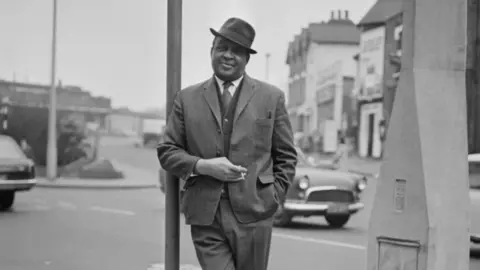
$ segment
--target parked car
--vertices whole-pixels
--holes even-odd
[[[16,192],[31,190],[36,184],[35,171],[35,165],[33,161],[26,156],[15,140],[8,136],[0,135],[0,211],[4,211],[10,209],[14,202]]]
[[[470,229],[471,235],[472,249],[476,249],[480,250],[480,153],[478,154],[471,154],[468,156],[469,170],[470,191],[471,209],[470,214],[471,224]]]
[[[339,228],[344,226],[349,220],[351,216],[365,207],[360,201],[360,195],[367,185],[367,179],[365,176],[337,170],[330,163],[314,164],[310,162],[300,148],[296,148],[298,156],[298,160],[295,177],[293,182],[285,197],[284,201],[280,206],[274,218],[274,225],[279,226],[284,226],[289,224],[294,216],[300,216],[308,217],[313,216],[324,216],[328,224],[332,227]]]
[[[360,195],[367,185],[367,177],[353,173],[337,171],[335,166],[330,163],[322,163],[314,164],[308,160],[303,152],[300,148],[296,147],[298,158],[295,178],[281,205],[274,218],[274,226],[287,226],[295,216],[325,216],[326,219],[330,226],[338,228],[343,226],[349,221],[349,217],[365,207],[360,201]],[[165,193],[165,171],[161,168],[159,172],[160,189]],[[183,181],[180,182],[180,189],[183,185]]]

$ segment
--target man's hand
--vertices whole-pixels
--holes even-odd
[[[196,171],[200,174],[204,175],[208,175],[217,179],[221,181],[228,182],[234,182],[239,181],[244,179],[244,174],[247,174],[247,169],[233,164],[225,157],[218,157],[220,158],[206,159],[202,159],[198,161],[196,167]]]

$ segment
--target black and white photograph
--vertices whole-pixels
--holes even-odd
[[[421,270],[480,270],[480,0],[202,0],[0,0],[0,270]]]

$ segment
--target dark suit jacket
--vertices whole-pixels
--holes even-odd
[[[238,221],[244,223],[256,222],[273,216],[294,177],[297,158],[293,142],[293,134],[285,104],[284,92],[275,87],[245,75],[238,100],[235,112],[229,152],[227,158],[234,164],[248,168],[245,180],[228,184],[228,190],[233,211]],[[177,94],[165,131],[165,140],[156,148],[161,167],[182,179],[187,179],[184,186],[185,193],[181,201],[187,224],[200,225],[210,225],[213,221],[224,183],[209,176],[198,176],[190,177],[196,163],[200,158],[207,159],[218,157],[223,153],[223,137],[220,108],[214,76],[207,81],[188,87]]]

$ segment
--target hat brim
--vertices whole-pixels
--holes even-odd
[[[258,52],[253,49],[246,47],[243,45],[228,37],[224,35],[223,35],[212,28],[210,28],[210,32],[215,36],[218,37],[218,36],[228,40],[240,46],[241,46],[246,49],[248,53],[253,54],[258,54],[256,53]]]

